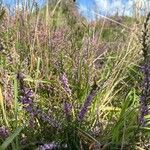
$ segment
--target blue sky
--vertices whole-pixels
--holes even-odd
[[[9,6],[13,6],[14,4],[18,2],[18,0],[2,0],[2,2]],[[39,5],[42,5],[45,1],[46,0],[35,0]],[[19,1],[21,4],[21,1],[23,1],[23,2],[28,0],[20,0]],[[29,0],[32,2],[33,0]]]
[[[123,14],[127,15],[131,15],[132,13],[133,0],[77,0],[80,13],[87,17],[89,19],[93,19],[97,13],[103,15],[109,14],[107,15],[115,14],[118,10],[119,15]]]
[[[79,12],[89,20],[93,20],[95,18],[96,14],[97,13],[101,15],[108,15],[115,14],[118,10],[119,14],[119,15],[123,15],[122,14],[130,16],[132,15],[133,3],[133,2],[137,2],[141,5],[145,4],[143,3],[149,0],[76,0],[77,2],[77,7],[79,8]],[[11,6],[18,0],[3,0],[4,3]],[[45,0],[35,0],[40,6],[43,2],[44,3]],[[29,0],[31,1],[33,0]]]

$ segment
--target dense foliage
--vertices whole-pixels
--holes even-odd
[[[139,19],[125,16],[115,16],[108,20],[107,18],[87,23],[86,19],[80,16],[75,5],[72,1],[52,1],[39,9],[37,3],[21,9],[16,8],[13,14],[1,5],[0,10],[0,113],[0,149],[21,150],[30,150],[34,149],[45,150],[61,149],[74,150],[129,150],[133,149],[138,150],[146,150],[150,149],[150,133],[149,98],[150,86],[149,81],[150,77],[149,58],[149,46],[150,14]]]

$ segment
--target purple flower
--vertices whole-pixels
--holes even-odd
[[[32,128],[36,127],[35,126],[35,120],[34,116],[31,115],[29,121],[29,126]]]
[[[20,95],[21,93],[20,102],[24,105],[23,108],[30,113],[32,112],[33,100],[32,101],[33,95],[33,91],[30,89],[26,87],[25,87],[23,79],[24,79],[24,77],[22,73],[18,73],[17,77],[20,83],[21,92]]]
[[[9,135],[9,131],[6,127],[2,126],[1,128],[0,126],[0,138],[4,139],[8,137]]]
[[[67,77],[65,73],[63,73],[60,78],[61,84],[64,89],[69,96],[71,96],[71,88],[70,90],[69,85]]]
[[[26,105],[23,107],[28,113],[33,114],[34,114],[34,110],[32,105],[27,105],[26,107]]]
[[[37,107],[35,105],[32,99],[34,95],[33,96],[33,91],[30,89],[26,87],[25,87],[23,79],[24,78],[22,74],[20,72],[17,77],[20,82],[21,94],[20,102],[23,104],[23,108],[30,114],[30,118],[29,123],[31,127],[33,127],[35,122],[34,121],[35,118],[33,117],[37,117],[41,119],[42,121],[47,122],[52,126],[55,128],[60,128],[60,125],[56,120],[51,117],[50,117]]]
[[[82,107],[78,115],[78,121],[82,121],[84,118],[88,110],[88,107],[91,105],[92,101],[96,94],[99,89],[99,86],[98,88],[96,84],[94,88],[94,85],[90,92],[85,101],[85,102]]]
[[[53,127],[56,128],[61,128],[60,124],[53,118],[49,116],[43,112],[42,112],[38,114],[39,117],[42,121],[47,122]]]
[[[22,90],[22,92],[26,97],[31,98],[33,97],[33,91],[31,89],[24,87]]]
[[[65,37],[67,36],[65,36],[68,29],[67,29],[63,27],[64,28],[59,28],[54,31],[51,35],[51,39],[49,41],[49,46],[52,47],[53,51],[54,49],[54,53],[60,51],[58,50],[64,49],[67,45],[68,47],[68,42]]]
[[[72,114],[72,107],[70,103],[69,105],[69,103],[65,101],[64,104],[64,109],[67,120],[68,118],[69,120]]]
[[[29,98],[24,96],[22,97],[21,98],[21,103],[24,104],[32,104],[33,101]]]
[[[57,145],[56,143],[52,142],[53,143],[45,144],[39,147],[41,148],[38,149],[43,150],[53,150],[57,148],[58,147],[58,143]]]
[[[46,143],[40,146],[39,149],[40,150],[50,150],[61,149],[61,147],[60,143],[54,141],[50,143]],[[63,149],[67,149],[67,144],[63,144],[65,145],[62,145]]]
[[[148,115],[149,111],[148,113],[148,107],[147,102],[146,104],[147,98],[145,96],[141,96],[141,104],[140,108],[141,106],[140,113],[140,123],[143,127],[145,125],[145,121],[144,116]]]
[[[148,105],[148,101],[150,94],[150,68],[146,63],[143,68],[144,75],[144,79],[142,85],[142,94],[140,100],[140,116],[139,121],[140,119],[140,123],[143,127],[145,125],[145,121],[144,116],[148,115],[149,114]]]
[[[150,98],[150,69],[149,52],[149,45],[148,40],[149,34],[148,36],[149,32],[148,33],[149,29],[149,25],[150,15],[150,11],[147,16],[143,27],[142,44],[143,47],[142,47],[144,62],[144,64],[142,68],[144,76],[144,80],[142,86],[143,84],[142,91],[142,92],[140,100],[140,116],[139,121],[140,119],[140,124],[143,126],[147,125],[146,124],[144,117],[145,116],[149,114],[148,105],[149,102],[148,102]]]

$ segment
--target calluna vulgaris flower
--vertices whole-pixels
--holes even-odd
[[[29,122],[31,127],[35,126],[34,125],[34,117],[38,117],[39,118],[45,122],[47,122],[51,125],[56,128],[60,128],[60,125],[56,120],[49,116],[37,107],[35,106],[33,101],[32,98],[34,97],[33,92],[32,90],[24,86],[23,76],[20,72],[18,75],[18,80],[20,81],[21,95],[22,95],[20,101],[23,105],[23,108],[30,114],[30,118]]]
[[[150,97],[149,98],[150,94],[150,67],[147,65],[146,64],[143,68],[144,75],[144,79],[142,87],[142,94],[140,100],[140,108],[141,106],[140,111],[140,124],[143,125],[145,124],[145,121],[144,116],[148,115],[149,112],[148,107],[148,101]]]
[[[0,138],[4,139],[8,137],[9,135],[9,131],[6,127],[2,126],[1,128],[0,126]]]
[[[68,79],[66,74],[64,73],[63,73],[60,78],[61,84],[64,89],[66,92],[66,94],[67,92],[70,97],[71,94],[71,89],[69,87]]]
[[[60,78],[61,84],[64,89],[69,96],[71,96],[71,89],[69,87],[68,79],[66,74],[64,73],[63,73]],[[72,107],[70,103],[66,101],[64,103],[64,109],[66,116],[67,119],[70,119],[72,110]]]
[[[67,119],[70,119],[72,111],[72,107],[70,103],[69,105],[69,103],[65,101],[64,104],[64,108],[65,114]]]
[[[50,39],[49,43],[52,49],[56,52],[58,52],[60,50],[64,49],[68,44],[68,41],[66,39],[66,35],[65,37],[67,30],[67,28],[66,30],[63,26],[63,28],[56,29],[54,32],[53,34],[52,32],[51,41]],[[66,44],[67,42],[67,45]]]
[[[58,142],[52,142],[50,143],[46,143],[40,146],[39,149],[40,150],[55,150],[63,148],[63,149],[67,149],[67,145],[65,144],[66,145],[62,145],[62,148]]]
[[[140,124],[144,126],[145,125],[145,121],[144,116],[149,114],[148,102],[150,98],[150,61],[148,50],[149,52],[149,47],[147,42],[148,42],[147,38],[149,37],[148,29],[148,25],[150,18],[150,13],[149,13],[144,24],[144,26],[142,38],[142,43],[143,49],[142,47],[144,62],[144,64],[142,68],[143,69],[144,77],[143,85],[142,89],[142,93],[140,101],[141,106],[140,113]]]
[[[77,117],[78,121],[82,121],[84,118],[88,110],[88,107],[91,105],[92,101],[96,94],[99,89],[100,88],[96,85],[94,85],[86,99],[78,115],[78,119]]]

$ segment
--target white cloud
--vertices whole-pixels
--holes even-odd
[[[100,13],[103,12],[107,12],[109,14],[115,14],[117,11],[119,15],[123,15],[121,14],[125,13],[129,14],[129,7],[132,5],[133,1],[133,0],[132,1],[130,0],[124,3],[123,2],[122,0],[112,0],[111,2],[108,0],[95,0],[95,4],[97,4],[98,9],[99,7]]]
[[[95,0],[95,4],[96,4],[98,8],[103,8],[103,10],[107,11],[110,5],[110,2],[107,0]]]
[[[147,10],[150,10],[150,0],[148,3],[148,0],[94,0],[94,4],[96,5],[91,5],[90,7],[85,5],[79,5],[80,9],[79,9],[81,13],[82,14],[86,17],[91,20],[91,19],[95,19],[95,14],[99,13],[100,14],[99,16],[108,14],[109,15],[113,15],[117,13],[119,14],[117,15],[123,15],[132,16],[135,8],[134,7],[135,5],[137,10],[143,13],[143,9],[147,8]]]
[[[135,4],[137,9],[140,10],[146,9],[144,8],[150,9],[150,2],[147,1],[149,0],[111,0],[111,3],[110,0],[94,0],[95,2],[95,3],[99,9],[101,14],[101,12],[108,12],[108,14],[115,14],[118,10],[118,14],[121,15],[124,13],[124,15],[128,15],[131,16],[133,11],[133,5]]]

